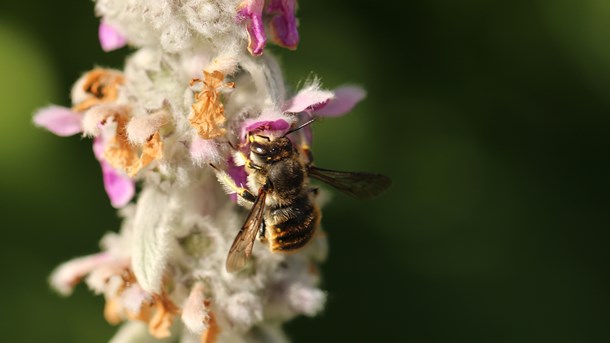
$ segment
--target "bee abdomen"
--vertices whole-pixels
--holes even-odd
[[[301,248],[309,242],[319,224],[320,218],[320,211],[315,207],[311,205],[294,211],[291,217],[277,223],[268,229],[271,230],[270,234],[271,238],[270,245],[271,250],[275,252],[287,252]]]

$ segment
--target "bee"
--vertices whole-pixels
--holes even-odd
[[[245,222],[236,236],[228,253],[225,267],[228,272],[237,272],[243,268],[251,255],[254,243],[258,234],[261,241],[267,242],[271,252],[286,253],[293,252],[303,247],[310,241],[319,225],[322,213],[314,200],[318,190],[309,185],[309,178],[315,178],[351,196],[358,198],[371,198],[381,193],[390,186],[391,180],[385,175],[360,172],[347,172],[324,169],[313,166],[308,146],[303,145],[298,149],[287,136],[314,121],[312,120],[278,137],[272,137],[255,134],[248,134],[249,148],[249,156],[237,150],[235,158],[238,165],[244,165],[248,176],[247,188],[239,187],[227,173],[214,167],[220,182],[226,189],[228,193],[237,193],[239,202],[252,206]]]

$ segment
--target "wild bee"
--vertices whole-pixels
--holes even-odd
[[[320,180],[349,195],[358,198],[371,198],[381,193],[390,186],[391,180],[384,175],[360,172],[346,172],[323,169],[313,166],[309,149],[305,146],[296,148],[287,135],[298,130],[312,122],[312,120],[294,129],[279,137],[271,137],[255,134],[248,136],[249,148],[249,156],[237,150],[234,158],[238,165],[244,165],[248,175],[247,188],[239,187],[227,173],[216,168],[217,177],[229,193],[237,193],[242,203],[253,204],[244,224],[236,236],[227,256],[226,267],[227,271],[234,272],[241,270],[246,264],[251,254],[257,233],[262,242],[267,242],[272,252],[290,253],[305,246],[311,239],[320,223],[321,215],[320,210],[315,201],[317,190],[309,185],[309,177]]]

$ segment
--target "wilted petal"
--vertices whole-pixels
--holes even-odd
[[[175,316],[179,313],[179,310],[166,295],[160,295],[153,297],[155,298],[154,302],[155,312],[149,322],[149,333],[154,337],[160,339],[170,337],[172,324]]]
[[[203,331],[200,337],[200,343],[216,343],[218,336],[220,333],[220,329],[216,321],[215,316],[213,312],[209,312],[208,316],[207,325],[207,330]]]
[[[68,108],[59,106],[48,106],[37,111],[34,116],[33,121],[36,126],[42,127],[59,136],[70,136],[82,132],[81,120],[81,116]]]
[[[271,0],[266,10],[267,13],[274,14],[270,24],[271,32],[271,36],[274,43],[290,49],[296,49],[299,41],[299,34],[297,28],[297,21],[295,15],[296,7],[295,0]]]
[[[332,91],[325,90],[321,90],[317,84],[313,84],[301,90],[291,99],[287,103],[284,109],[284,112],[293,113],[298,113],[306,111],[315,111],[330,102],[335,96]]]
[[[99,266],[110,261],[112,257],[107,252],[98,254],[86,256],[74,259],[62,264],[51,274],[50,281],[51,286],[63,295],[69,295],[78,282],[86,275]]]
[[[220,155],[217,143],[213,140],[202,139],[198,135],[193,138],[189,149],[191,157],[194,163],[199,166],[210,163],[214,164],[220,162]]]
[[[103,159],[105,148],[104,147],[102,137],[97,137],[94,139],[93,148],[94,154],[100,163],[102,170],[104,188],[110,200],[113,207],[118,208],[124,207],[132,199],[135,194],[135,182],[127,176],[114,168],[107,162]]]
[[[366,92],[363,88],[356,86],[344,86],[333,90],[335,97],[324,106],[319,109],[314,111],[314,115],[319,116],[334,117],[342,115],[352,110],[354,106],[366,97]]]
[[[237,17],[239,21],[245,21],[249,40],[248,50],[252,55],[257,56],[262,54],[266,43],[266,37],[264,29],[263,14],[264,0],[244,0],[238,7]]]
[[[154,161],[163,158],[163,142],[158,131],[142,146],[142,151],[138,161],[128,169],[127,168],[128,176],[134,177],[141,169],[147,166]]]
[[[218,71],[209,72],[203,71],[205,77],[202,85],[199,79],[190,80],[193,86],[201,85],[201,90],[195,89],[194,103],[191,106],[191,114],[189,118],[189,122],[197,131],[200,137],[206,139],[211,139],[219,137],[225,134],[226,130],[222,127],[226,119],[224,115],[224,106],[221,100],[220,93],[220,89],[229,89],[234,87],[234,82],[223,83],[224,75]]]
[[[125,36],[118,32],[116,28],[110,25],[103,20],[102,19],[99,26],[98,35],[101,46],[103,50],[107,52],[121,48],[127,44],[127,40]]]

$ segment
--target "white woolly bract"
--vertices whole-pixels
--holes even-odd
[[[309,316],[314,316],[322,310],[325,304],[326,296],[325,292],[313,287],[297,283],[290,286],[288,290],[288,297],[290,305],[299,313]]]
[[[220,163],[222,158],[221,156],[219,144],[213,140],[209,139],[202,139],[197,136],[192,139],[190,147],[190,154],[193,161],[197,166],[205,166],[211,163],[216,164]]]
[[[241,46],[244,50],[247,43],[247,36],[242,24],[237,21],[237,7],[241,0],[189,0],[180,2],[168,0],[158,0],[154,1],[142,0],[98,0],[96,4],[96,11],[105,21],[114,26],[127,37],[130,43],[140,47],[149,46],[159,46],[165,51],[174,53],[183,51],[206,42],[214,48],[229,46]],[[242,42],[246,44],[236,44],[236,41]]]
[[[138,208],[135,214],[134,223],[134,243],[132,247],[132,267],[137,280],[145,291],[151,293],[159,293],[161,289],[161,281],[169,257],[171,245],[173,224],[177,218],[179,209],[177,202],[172,202],[170,196],[164,192],[152,186],[142,191],[138,203]]]
[[[148,115],[135,117],[131,119],[127,126],[127,133],[130,141],[135,145],[142,145],[155,133],[164,125],[169,121],[165,112],[166,111],[159,111]]]
[[[108,343],[146,343],[161,342],[154,338],[149,334],[147,325],[145,323],[138,321],[129,321],[122,325],[117,332]]]
[[[262,305],[259,299],[254,294],[247,292],[241,292],[230,296],[227,300],[222,302],[221,304],[225,309],[229,321],[241,328],[248,328],[262,320]]]

